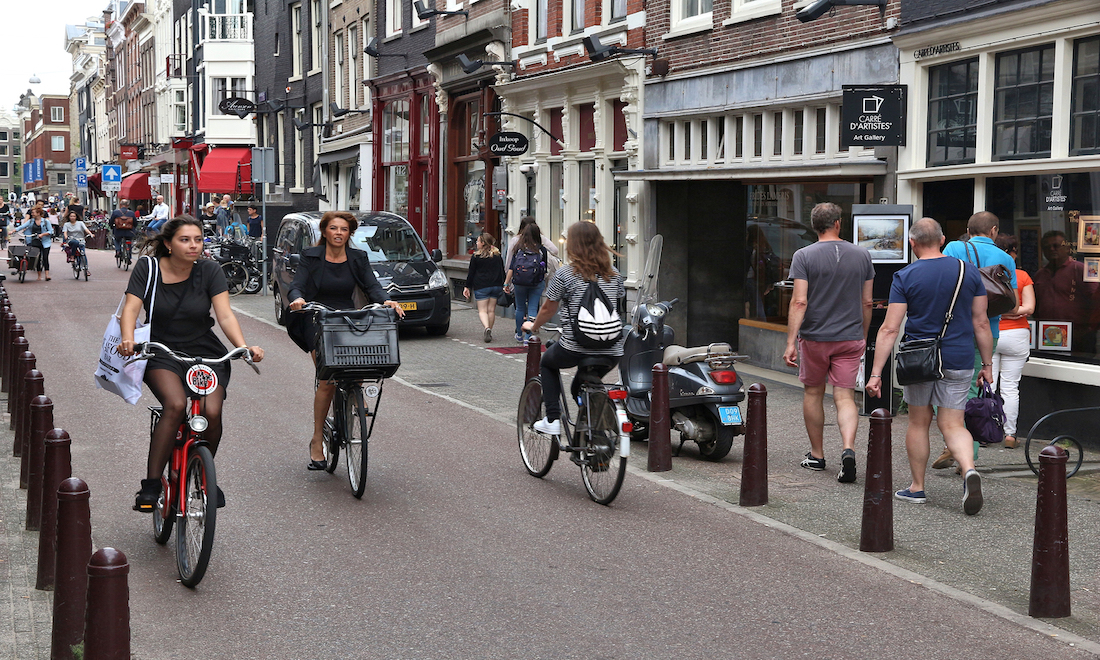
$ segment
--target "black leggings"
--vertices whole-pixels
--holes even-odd
[[[145,375],[145,381],[162,406],[161,416],[152,433],[148,461],[148,479],[159,479],[171,456],[175,441],[176,431],[185,419],[189,402],[183,383],[177,373],[166,369],[148,369]],[[222,433],[222,407],[225,396],[224,386],[219,385],[214,392],[204,397],[201,403],[201,410],[209,425],[203,436],[211,450],[212,454],[216,454]]]
[[[559,419],[561,415],[561,404],[560,399],[562,386],[560,374],[560,369],[578,366],[585,354],[571,351],[563,348],[560,344],[555,342],[550,345],[542,356],[540,364],[540,373],[543,391],[543,396],[547,419],[551,421]]]
[[[42,247],[40,250],[40,254],[36,266],[36,271],[50,271],[49,262],[49,255],[50,247]]]

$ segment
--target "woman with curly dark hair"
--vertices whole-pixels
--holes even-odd
[[[588,356],[622,357],[623,339],[617,313],[617,302],[626,296],[623,279],[611,263],[612,252],[594,222],[580,221],[570,226],[566,243],[566,253],[570,263],[558,268],[546,287],[546,300],[535,319],[524,323],[522,329],[536,335],[539,328],[557,313],[562,302],[566,306],[561,318],[562,334],[558,342],[550,343],[542,357],[540,370],[547,417],[534,423],[533,429],[548,435],[560,436],[560,394],[561,390],[560,369],[578,366],[582,358]],[[617,327],[619,332],[596,345],[578,321],[582,314],[583,298],[593,298],[589,286],[594,283],[598,289],[598,296],[603,302],[594,320],[608,328]],[[585,309],[586,317],[592,319],[592,310]]]

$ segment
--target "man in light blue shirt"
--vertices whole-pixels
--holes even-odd
[[[976,266],[985,267],[1000,264],[1004,266],[1011,275],[1011,285],[1014,291],[1017,287],[1016,272],[1017,267],[1013,258],[996,246],[994,240],[998,233],[999,220],[993,213],[982,211],[970,216],[967,228],[969,241],[953,241],[947,245],[943,251],[944,255],[968,261]],[[947,449],[933,464],[934,469],[949,467],[953,461]],[[998,340],[1000,316],[989,317],[990,328],[992,332],[995,352]],[[984,365],[979,352],[975,349],[975,375],[981,370]],[[971,384],[968,398],[974,398],[979,394],[976,379]],[[977,442],[975,442],[975,458],[977,455]]]

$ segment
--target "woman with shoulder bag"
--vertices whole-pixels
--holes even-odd
[[[37,247],[41,251],[36,266],[38,273],[37,282],[42,280],[44,271],[46,281],[50,281],[49,264],[49,249],[52,244],[53,228],[43,209],[37,206],[30,209],[30,219],[16,227],[14,231],[24,231],[25,243],[28,247]]]
[[[372,303],[380,303],[393,308],[400,318],[405,314],[397,302],[390,300],[374,275],[367,252],[347,246],[354,227],[359,226],[356,217],[349,212],[329,211],[322,216],[319,226],[321,237],[316,246],[303,250],[300,256],[300,263],[287,295],[290,311],[298,311],[310,300],[338,310],[354,309],[353,297],[356,289],[362,291]],[[324,424],[335,394],[335,384],[328,381],[318,383],[314,401],[314,430],[310,443],[310,460],[306,469],[317,471],[327,469],[322,446]],[[311,353],[316,364],[316,340],[319,330],[314,316],[309,314],[291,314],[288,320],[288,335],[304,351]]]
[[[1035,311],[1036,299],[1032,279],[1024,270],[1016,269],[1018,305],[1015,310],[1001,315],[1000,326],[1000,336],[993,353],[993,366],[994,388],[1001,391],[1005,416],[1003,443],[1006,449],[1014,449],[1019,445],[1016,435],[1020,401],[1019,388],[1023,368],[1030,356],[1030,330],[1027,317]],[[1018,252],[1018,239],[1012,234],[1000,234],[995,241],[998,246],[1015,259]]]

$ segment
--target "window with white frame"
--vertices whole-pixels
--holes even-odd
[[[812,153],[824,153],[828,143],[830,156],[848,157],[848,150],[838,150],[837,134],[825,135],[825,124],[830,108],[834,108],[834,119],[839,118],[839,106],[833,105],[826,107],[803,107],[777,110],[771,107],[765,112],[759,111],[697,118],[662,121],[660,127],[660,157],[662,165],[689,165],[746,164],[752,162],[786,160],[798,161],[815,157]],[[805,122],[807,118],[821,117],[820,125]],[[816,143],[818,150],[812,149]]]
[[[583,31],[585,24],[585,6],[586,0],[570,0],[571,14],[571,29],[573,33]]]
[[[310,9],[310,21],[311,55],[310,72],[320,71],[322,62],[322,42],[323,36],[321,28],[323,16],[322,0],[311,0]]]
[[[9,177],[9,163],[5,161],[0,161],[0,177]]]
[[[751,20],[772,15],[780,14],[782,10],[781,4],[781,0],[731,0],[731,9],[730,18],[724,23],[727,24]]]
[[[1055,47],[1052,43],[1035,48],[998,54],[996,58],[996,75],[994,109],[994,131],[993,160],[1020,158],[1049,157],[1051,150]]]
[[[536,7],[535,36],[536,42],[544,42],[548,36],[548,14],[549,0],[536,0]]]
[[[0,131],[0,141],[6,141],[9,139],[7,131]]]
[[[368,57],[363,57],[363,64],[362,79],[367,80],[373,77],[374,58]],[[372,36],[372,27],[370,17],[363,20],[361,33],[364,46],[369,42]],[[367,97],[368,91],[364,87],[363,98],[363,106],[369,105]]]
[[[973,163],[976,156],[976,138],[979,58],[972,58],[929,68],[929,93],[927,166]]]
[[[402,33],[402,4],[401,0],[386,0],[386,37]]]
[[[349,98],[347,107],[352,108],[356,108],[359,103],[359,96],[358,91],[361,86],[358,69],[360,59],[359,52],[358,30],[356,25],[350,25],[347,31],[348,63],[348,92]]]
[[[339,32],[334,35],[334,54],[335,64],[334,85],[333,89],[335,102],[339,105],[345,107],[350,107],[344,98],[345,70],[344,33]]]
[[[64,107],[58,106],[53,106],[50,108],[51,112],[51,121],[57,123],[64,122]]]
[[[673,31],[679,31],[709,28],[712,24],[712,18],[713,0],[671,0],[671,26]]]
[[[612,22],[626,19],[627,14],[627,0],[609,0],[610,18]]]
[[[293,77],[300,77],[304,71],[303,62],[303,54],[304,46],[303,42],[302,9],[301,4],[299,3],[291,6],[290,10],[292,31],[291,38],[293,69]]]
[[[8,145],[0,145],[0,156],[7,156],[8,154]]]
[[[1072,77],[1071,131],[1070,155],[1100,154],[1100,36],[1090,38],[1080,39],[1074,42],[1074,59]]]
[[[60,152],[65,150],[65,141],[64,136],[51,136],[51,150],[56,152]]]
[[[60,187],[67,184],[67,177],[66,173],[57,173],[57,183]]]
[[[186,90],[174,90],[173,94],[174,126],[175,131],[186,131],[187,127],[187,117],[186,94]]]

